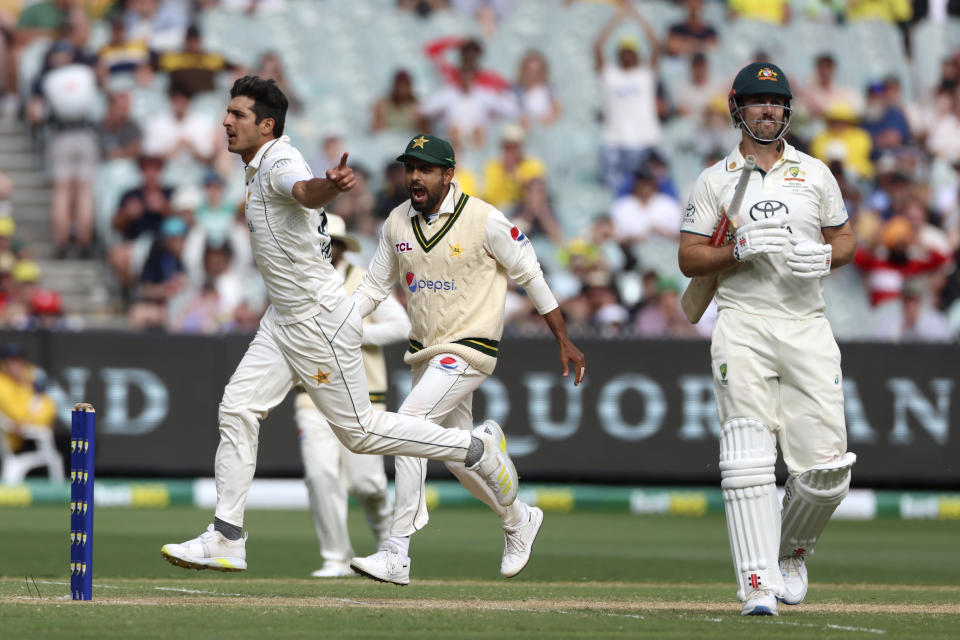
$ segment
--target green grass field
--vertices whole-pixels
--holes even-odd
[[[304,511],[250,511],[247,518],[249,571],[235,574],[188,571],[166,564],[158,552],[163,543],[191,538],[207,526],[213,514],[193,508],[143,509],[97,509],[93,603],[69,601],[69,513],[64,507],[0,508],[0,635],[4,638],[259,638],[327,637],[400,638],[554,638],[569,637],[742,638],[746,634],[788,638],[957,638],[960,621],[960,522],[880,520],[868,522],[833,521],[810,564],[811,586],[807,601],[799,607],[782,607],[780,618],[740,618],[723,518],[654,517],[604,512],[548,513],[530,565],[519,577],[505,581],[498,576],[502,537],[493,515],[481,509],[437,509],[430,525],[413,539],[412,586],[398,587],[355,578],[321,581],[308,576],[320,563],[309,514]],[[350,512],[357,553],[370,553],[374,545],[358,511]]]

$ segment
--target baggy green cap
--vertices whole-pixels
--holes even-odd
[[[447,141],[441,138],[420,133],[409,142],[404,153],[397,157],[397,161],[403,162],[408,157],[416,158],[426,162],[444,167],[455,167],[455,157],[452,145]]]
[[[731,98],[763,94],[770,94],[783,96],[789,99],[792,98],[791,90],[785,73],[777,65],[767,62],[754,62],[744,67],[735,78],[730,96]]]

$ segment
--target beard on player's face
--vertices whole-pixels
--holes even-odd
[[[428,195],[425,201],[421,202],[413,201],[412,205],[415,210],[421,213],[433,213],[435,208],[440,200],[441,193],[432,193],[428,191]]]
[[[760,96],[749,96],[744,102],[741,112],[741,116],[744,126],[748,127],[753,137],[770,140],[777,137],[781,130],[786,125],[787,111],[784,100],[780,97]]]
[[[417,163],[414,167],[408,162],[406,174],[406,187],[411,200],[412,208],[421,213],[432,213],[443,197],[445,188],[444,179],[444,171],[438,166]]]

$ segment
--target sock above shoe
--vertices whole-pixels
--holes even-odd
[[[530,520],[530,512],[527,504],[517,499],[513,504],[506,508],[503,516],[501,520],[503,527],[507,529],[514,529],[524,525]]]
[[[390,536],[386,542],[394,547],[396,552],[400,554],[403,557],[409,557],[409,549],[411,537],[409,536]]]
[[[233,525],[215,517],[214,522],[214,530],[222,534],[227,539],[232,541],[239,540],[242,536],[242,527]]]
[[[472,467],[477,464],[482,457],[484,452],[484,444],[480,439],[473,435],[464,461],[465,466]]]

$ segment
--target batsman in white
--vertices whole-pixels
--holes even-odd
[[[799,604],[807,592],[806,560],[835,508],[847,494],[855,455],[847,452],[839,349],[824,314],[822,277],[853,259],[855,241],[836,180],[822,162],[796,150],[783,140],[790,123],[792,93],[783,70],[770,63],[752,63],[737,73],[728,101],[734,124],[742,130],[740,143],[720,162],[703,171],[694,187],[682,226],[679,266],[687,276],[718,274],[718,317],[711,345],[712,369],[721,425],[720,466],[729,537],[744,615],[778,615],[778,603]],[[732,243],[716,248],[709,243],[724,206],[730,202],[745,156],[753,154],[758,163],[748,182],[741,211],[741,222]],[[789,473],[782,509],[778,501],[774,470],[778,443]]]
[[[242,530],[246,499],[255,472],[260,423],[296,383],[302,385],[343,444],[352,452],[416,456],[462,463],[491,487],[501,506],[509,506],[516,499],[517,475],[511,459],[487,429],[468,431],[440,427],[421,418],[377,411],[371,407],[361,354],[362,317],[344,291],[343,282],[330,263],[330,240],[323,206],[357,183],[344,154],[339,165],[326,172],[326,178],[314,178],[300,152],[282,135],[288,101],[273,81],[247,75],[234,83],[223,123],[229,150],[240,155],[245,164],[246,189],[245,210],[254,258],[271,300],[256,335],[226,387],[219,409],[220,440],[215,459],[217,502],[214,522],[198,538],[161,547],[161,555],[173,564],[189,568],[234,571],[246,569],[245,537]]]
[[[354,554],[347,527],[348,494],[353,496],[364,511],[367,522],[378,544],[388,536],[393,511],[389,500],[382,456],[352,453],[339,442],[326,419],[304,390],[299,390],[295,400],[295,416],[311,511],[324,565],[312,572],[312,577],[333,578],[356,575],[348,565]],[[362,352],[371,405],[378,410],[386,410],[387,369],[382,346],[407,340],[411,324],[403,307],[391,294],[363,321]],[[343,279],[346,293],[351,295],[367,271],[350,263],[344,256],[346,251],[359,252],[361,247],[358,240],[347,232],[345,222],[337,215],[327,214],[327,233],[331,239],[332,265]]]
[[[455,151],[447,140],[422,134],[412,139],[398,160],[404,163],[409,199],[392,210],[381,231],[378,247],[367,273],[352,297],[364,316],[388,296],[398,278],[407,289],[407,309],[412,326],[406,360],[412,367],[414,385],[398,413],[435,420],[446,426],[469,430],[472,425],[472,395],[496,367],[503,327],[507,276],[520,283],[558,341],[562,373],[568,376],[568,362],[573,362],[575,386],[582,381],[585,370],[584,356],[570,341],[556,300],[545,281],[530,240],[495,207],[463,192],[455,178]],[[363,575],[381,581],[404,585],[410,583],[409,537],[428,523],[425,491],[426,465],[418,458],[396,457],[394,518],[389,539],[371,556],[353,559],[351,567]],[[504,577],[514,577],[525,567],[543,520],[542,510],[519,501],[504,506],[488,484],[481,482],[458,461],[446,462],[446,466],[474,496],[492,508],[500,516],[505,542],[500,571]],[[486,424],[504,451],[507,445],[500,428],[489,420]]]

